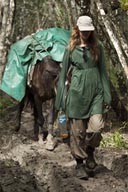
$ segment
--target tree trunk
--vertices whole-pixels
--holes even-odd
[[[101,0],[97,0],[96,2],[96,6],[100,16],[100,19],[104,25],[105,28],[104,29],[108,35],[109,40],[110,44],[114,47],[115,50],[119,61],[122,66],[123,69],[127,79],[128,79],[128,66],[126,60],[126,58],[128,58],[127,44],[125,40],[125,38],[124,40],[120,34],[120,30],[119,30],[117,25],[116,25],[111,21],[110,23],[110,20],[106,15],[102,5],[100,1]]]
[[[121,9],[119,4],[113,5],[114,1],[107,2],[106,6],[105,4],[105,0],[96,0],[98,1],[91,0],[91,13],[95,21],[95,25],[99,35],[106,49],[107,60],[109,61],[109,65],[108,69],[110,77],[112,93],[113,100],[112,105],[112,107],[116,113],[119,119],[123,121],[127,121],[128,119],[128,64],[127,66],[128,60],[127,41],[126,34],[123,33],[123,28],[121,25],[122,22],[121,19],[119,21],[115,20],[118,18],[118,19],[124,14],[127,19],[127,13],[124,13]],[[116,14],[116,17],[113,15]]]
[[[10,45],[10,39],[12,27],[12,23],[14,11],[15,6],[14,4],[14,0],[0,0],[0,16],[1,14],[0,23],[0,78],[1,80],[2,72],[4,67],[5,61],[6,63],[7,53],[8,48]]]

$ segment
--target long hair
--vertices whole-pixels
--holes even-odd
[[[91,32],[87,40],[87,42],[85,42],[89,47],[91,51],[94,56],[94,57],[97,62],[99,55],[98,42],[98,38],[97,35],[95,31],[91,31]],[[80,45],[81,41],[80,37],[80,33],[83,33],[79,31],[78,26],[74,27],[74,28],[72,32],[71,37],[69,41],[68,47],[71,51],[77,46],[75,45]]]

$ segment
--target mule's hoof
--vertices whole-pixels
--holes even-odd
[[[44,143],[42,135],[39,135],[39,138],[38,143],[41,145],[45,144]]]
[[[46,150],[53,151],[56,145],[55,143],[47,142],[46,141],[45,148]]]
[[[52,135],[48,135],[47,138],[46,144],[45,145],[45,149],[50,150],[48,151],[53,151],[56,145],[56,142]]]
[[[14,130],[16,132],[17,132],[21,129],[19,127],[15,127]]]
[[[35,141],[39,141],[39,138],[36,136],[34,136],[33,139]]]

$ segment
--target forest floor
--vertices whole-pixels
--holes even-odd
[[[22,122],[21,129],[17,134],[14,130],[15,120],[15,111],[9,111],[7,116],[0,119],[0,147],[1,145],[0,154],[0,192],[64,192],[128,192],[128,150],[124,149],[113,148],[105,147],[107,148],[99,147],[95,152],[95,156],[96,160],[99,165],[96,169],[94,177],[91,177],[87,180],[82,180],[75,177],[75,162],[71,154],[69,149],[68,142],[57,137],[57,146],[53,151],[49,151],[45,149],[45,144],[42,140],[41,135],[38,142],[34,142],[32,138],[33,134],[33,116],[29,110],[23,112],[22,117]],[[103,135],[104,138],[111,133],[106,131]],[[125,139],[128,140],[128,136],[126,132]]]

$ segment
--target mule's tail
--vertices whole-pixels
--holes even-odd
[[[33,95],[31,87],[27,86],[26,89],[26,91],[24,99],[24,108],[25,110],[28,106],[29,107],[33,108],[34,104],[34,95]]]

